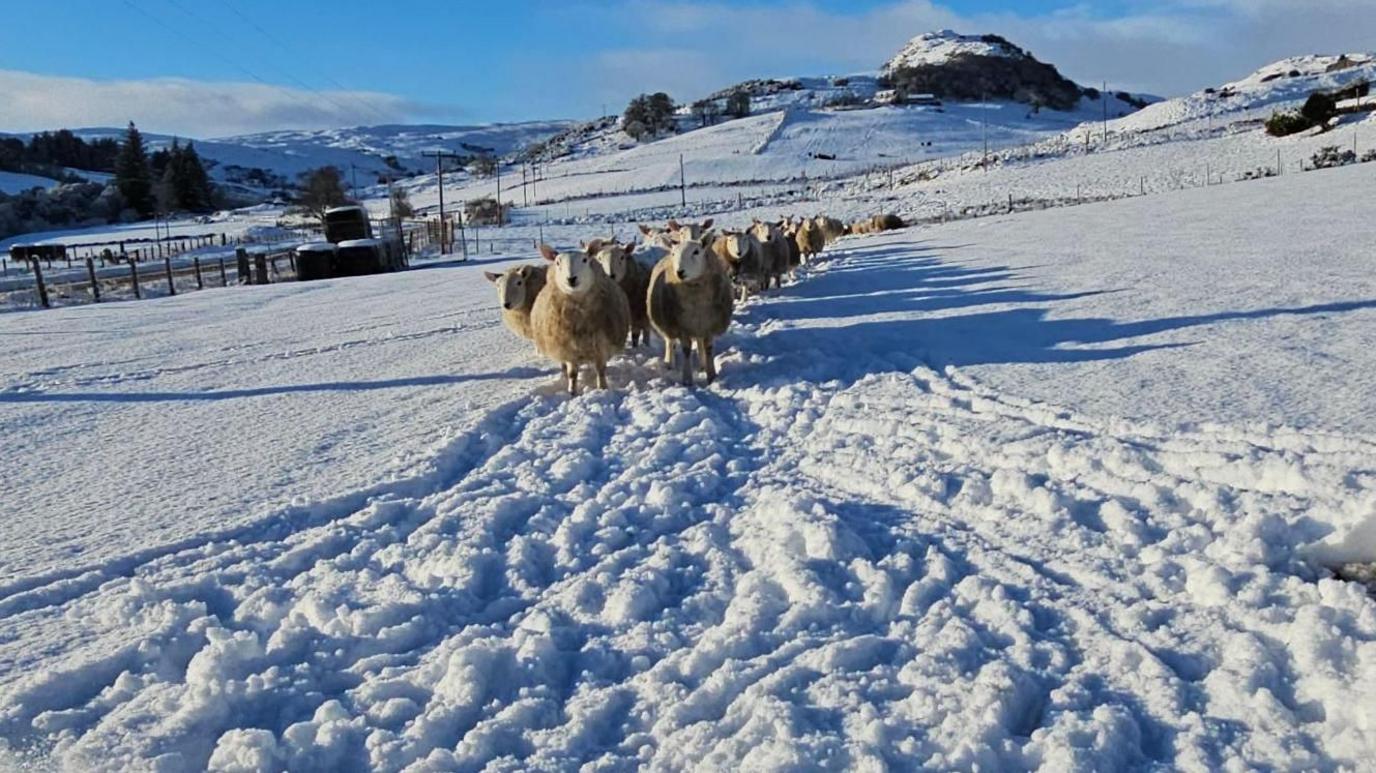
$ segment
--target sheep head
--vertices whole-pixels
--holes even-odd
[[[774,243],[775,239],[781,238],[781,232],[777,224],[755,220],[750,229],[750,233],[761,243],[767,245]]]
[[[511,267],[502,273],[484,272],[484,276],[496,286],[499,302],[503,309],[510,310],[524,306],[531,290],[532,276],[534,269],[528,266]]]
[[[540,244],[541,255],[553,265],[553,280],[559,291],[570,296],[580,296],[588,292],[593,286],[599,272],[594,259],[585,253],[560,253],[548,245]]]
[[[611,244],[600,248],[596,255],[596,259],[605,274],[614,281],[620,282],[627,274],[627,261],[630,260],[629,254],[631,250],[616,244]]]
[[[710,271],[709,261],[713,258],[708,249],[713,237],[709,234],[704,234],[700,239],[682,241],[676,244],[670,254],[670,268],[679,282],[694,282]]]

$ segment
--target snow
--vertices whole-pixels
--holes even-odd
[[[34,175],[4,171],[0,171],[0,193],[7,194],[18,194],[33,188],[50,188],[58,183],[53,179]]]
[[[1361,249],[1373,228],[1355,207],[1374,192],[1365,166],[843,239],[795,283],[744,306],[720,349],[721,382],[706,390],[670,386],[647,349],[612,364],[613,390],[563,396],[555,369],[503,329],[484,270],[527,255],[532,225],[509,228],[512,251],[495,261],[309,284],[230,288],[155,300],[6,316],[0,418],[12,457],[0,521],[0,737],[17,760],[41,759],[68,769],[229,769],[912,768],[1360,768],[1376,751],[1376,605],[1361,586],[1333,579],[1323,563],[1376,556],[1376,417],[1370,406],[1376,290]],[[546,238],[569,245],[592,228],[550,226]],[[831,208],[874,207],[877,200],[850,193]]]
[[[901,68],[940,65],[958,57],[972,56],[1008,58],[1025,58],[1025,54],[1007,43],[980,35],[961,35],[949,29],[924,33],[913,38],[892,58],[881,68],[887,73]]]

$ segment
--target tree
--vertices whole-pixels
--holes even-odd
[[[715,123],[716,118],[720,115],[721,110],[717,101],[712,99],[704,99],[693,103],[691,107],[692,114],[698,118],[700,127],[705,127]]]
[[[323,219],[324,212],[329,208],[346,204],[349,200],[345,193],[341,172],[333,166],[325,166],[310,171],[303,174],[304,179],[301,192],[297,202],[310,213]]]
[[[496,174],[498,166],[498,162],[496,158],[490,154],[486,153],[482,153],[475,158],[469,166],[470,173],[478,177],[490,177]]]
[[[743,118],[749,116],[751,108],[751,100],[750,95],[747,91],[738,89],[734,91],[727,97],[726,106],[726,113],[734,118]]]
[[[671,131],[676,128],[674,117],[676,107],[672,99],[664,91],[653,94],[642,94],[631,100],[623,114],[622,125],[624,131],[638,141],[648,135],[656,135],[662,132]]]
[[[1330,95],[1323,92],[1313,92],[1301,108],[1300,115],[1312,125],[1321,127],[1321,131],[1327,131],[1329,121],[1338,114],[1336,100]]]
[[[146,150],[141,136],[134,123],[130,122],[116,163],[115,176],[115,183],[126,202],[141,217],[148,217],[154,212],[155,204],[152,180]]]
[[[390,205],[393,216],[400,218],[408,218],[414,216],[414,209],[409,200],[409,197],[405,189],[393,187],[390,193]]]

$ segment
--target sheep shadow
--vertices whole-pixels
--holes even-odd
[[[761,382],[770,383],[805,377],[851,381],[873,372],[997,364],[1072,363],[1122,359],[1152,351],[1193,346],[1192,342],[1133,342],[1142,337],[1240,320],[1256,320],[1282,316],[1333,314],[1376,308],[1376,299],[1230,311],[1129,321],[1100,317],[1050,317],[1057,304],[1076,299],[1125,292],[1122,288],[1065,293],[1039,291],[1019,282],[1021,269],[1003,265],[971,267],[950,262],[942,254],[960,247],[932,247],[909,241],[847,250],[831,260],[835,263],[815,269],[807,280],[784,288],[761,306],[759,336],[736,341],[752,364],[747,366]]]

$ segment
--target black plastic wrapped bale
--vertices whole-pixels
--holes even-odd
[[[32,255],[30,254],[30,246],[15,244],[10,246],[10,257],[11,261],[19,265],[24,265]]]
[[[371,225],[366,210],[359,206],[344,206],[327,209],[324,214],[324,224],[325,240],[337,244],[353,240],[371,239],[373,235]]]
[[[296,263],[298,280],[306,281],[329,278],[335,276],[337,272],[336,262],[337,258],[337,246],[327,242],[301,244],[296,250]]]
[[[374,239],[347,240],[339,243],[336,261],[336,271],[339,276],[356,276],[381,273],[385,270],[382,257],[382,242]]]

